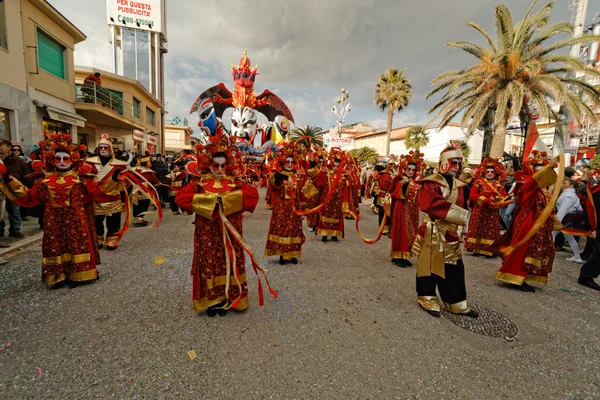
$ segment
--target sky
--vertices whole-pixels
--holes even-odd
[[[346,119],[346,124],[362,121],[382,130],[386,125],[386,115],[373,103],[373,94],[378,75],[388,68],[406,69],[405,75],[413,85],[413,99],[408,108],[394,115],[394,127],[427,122],[432,117],[426,113],[435,100],[426,100],[430,82],[440,73],[472,64],[476,59],[461,50],[446,47],[446,43],[461,40],[469,40],[485,44],[481,35],[465,25],[467,21],[478,22],[489,34],[494,34],[494,9],[497,4],[506,4],[511,10],[515,21],[520,20],[531,3],[527,0],[317,0],[166,0],[168,52],[165,56],[165,86],[168,117],[187,117],[192,103],[200,93],[212,85],[222,82],[233,92],[230,62],[237,64],[245,49],[253,65],[260,63],[254,91],[258,94],[267,88],[283,99],[294,114],[296,125],[317,125],[327,130],[338,123],[331,109],[342,87],[349,91],[352,110]],[[75,65],[94,67],[113,71],[105,0],[48,0],[52,5],[87,35],[87,40],[75,46]],[[571,20],[570,0],[556,0],[552,18],[552,23]],[[600,8],[595,0],[590,0],[585,24],[590,24]],[[198,117],[194,115],[188,117],[190,126],[196,127]],[[536,10],[549,1],[538,1]]]

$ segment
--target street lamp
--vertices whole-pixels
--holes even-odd
[[[332,108],[332,113],[336,115],[338,119],[338,137],[342,137],[341,136],[342,127],[344,123],[346,115],[351,111],[351,104],[349,103],[344,106],[344,102],[349,98],[349,92],[342,88],[341,90],[342,96],[336,99],[337,106],[334,104]]]

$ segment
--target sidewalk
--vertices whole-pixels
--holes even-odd
[[[0,241],[5,244],[12,245],[8,248],[0,248],[0,257],[1,257],[14,252],[21,248],[28,246],[41,240],[43,236],[43,230],[39,228],[38,219],[33,217],[29,217],[29,221],[21,221],[21,231],[26,237],[19,239],[8,236],[8,218],[5,217],[6,227],[5,235]],[[2,263],[1,259],[0,263]]]

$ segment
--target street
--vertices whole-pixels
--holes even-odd
[[[576,283],[580,265],[564,261],[571,253],[558,253],[548,286],[529,294],[508,287],[493,279],[501,260],[488,260],[465,255],[469,302],[504,316],[518,328],[516,336],[502,338],[476,334],[454,324],[445,316],[434,318],[419,308],[416,301],[415,268],[400,269],[389,261],[390,242],[385,236],[376,245],[366,245],[357,234],[353,221],[346,220],[346,239],[325,243],[305,228],[307,239],[299,264],[279,266],[277,257],[263,257],[270,213],[264,206],[264,189],[255,214],[245,214],[244,234],[280,297],[274,301],[265,289],[265,307],[258,307],[256,275],[248,268],[250,307],[244,312],[211,318],[192,309],[190,271],[193,248],[193,216],[173,215],[167,209],[160,228],[131,228],[115,252],[101,250],[100,280],[92,284],[48,291],[40,281],[41,248],[38,243],[9,258],[10,263],[0,267],[0,350],[3,358],[0,379],[0,398],[86,399],[95,398],[252,399],[316,398],[347,399],[360,398],[475,399],[587,399],[600,398],[600,294]],[[375,236],[377,218],[365,203],[361,207],[361,230],[369,239]],[[485,323],[486,317],[470,324]]]

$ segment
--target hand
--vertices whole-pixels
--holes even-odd
[[[121,170],[120,169],[116,169],[113,173],[112,176],[112,180],[116,182],[119,182],[119,176],[121,172]]]
[[[597,233],[598,232],[594,231],[590,233],[589,236],[590,238],[595,239],[597,238]]]

